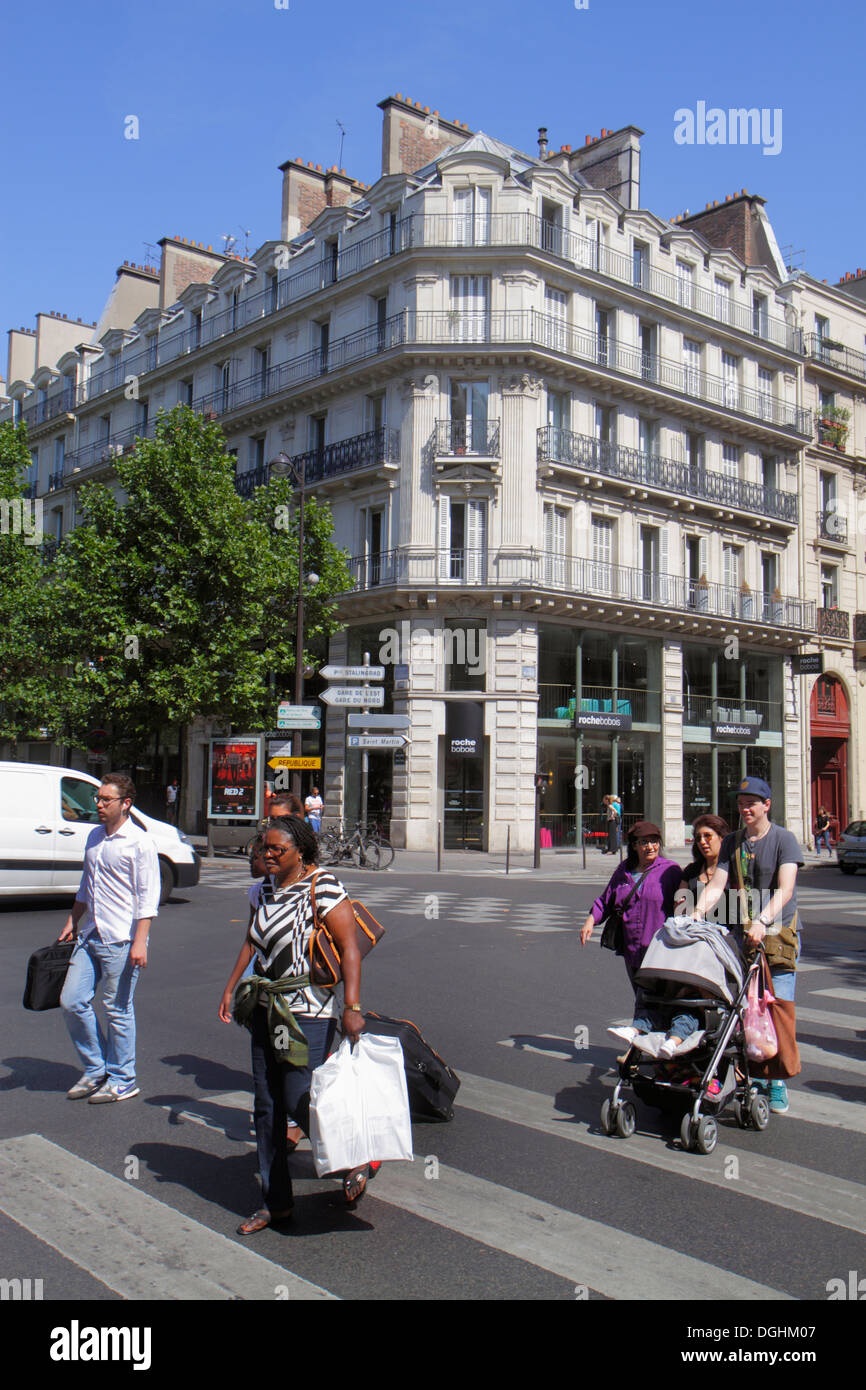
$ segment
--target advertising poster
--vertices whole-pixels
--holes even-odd
[[[210,744],[208,819],[244,818],[258,819],[260,815],[260,795],[262,740],[254,737],[214,738]]]

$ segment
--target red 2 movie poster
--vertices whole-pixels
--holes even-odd
[[[209,817],[256,817],[258,813],[258,795],[260,744],[256,740],[214,739],[211,743],[210,798]]]

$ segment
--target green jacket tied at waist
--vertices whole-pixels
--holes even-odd
[[[285,996],[311,986],[309,974],[299,975],[286,975],[273,982],[264,976],[252,975],[240,980],[236,988],[233,1007],[233,1018],[236,1023],[251,1029],[254,1010],[260,1003],[265,1007],[267,1015],[267,1028],[278,1060],[301,1068],[308,1064],[308,1045],[306,1037],[288,1005]],[[286,1045],[279,1046],[276,1039],[286,1036]]]

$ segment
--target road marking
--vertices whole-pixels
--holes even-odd
[[[424,1160],[418,1157],[413,1164],[390,1164],[385,1178],[373,1195],[379,1200],[617,1300],[646,1298],[648,1289],[664,1300],[787,1300],[792,1296],[681,1253],[440,1163],[437,1181],[426,1180]]]
[[[727,1177],[724,1170],[738,1131],[720,1125],[719,1144],[714,1154],[705,1157],[670,1148],[655,1139],[636,1134],[626,1142],[591,1131],[585,1122],[556,1111],[549,1096],[462,1072],[456,1105],[502,1120],[693,1179],[861,1233],[866,1233],[866,1187],[839,1178],[741,1150],[738,1155],[739,1175],[735,1181]]]
[[[574,1064],[582,1064],[595,1068],[609,1067],[609,1078],[604,1084],[614,1085],[619,1073],[613,1064],[614,1047],[605,1041],[604,1046],[575,1049],[574,1040],[547,1035],[517,1035],[501,1041],[497,1044],[519,1051],[534,1052]],[[792,1118],[866,1134],[866,1106],[816,1095],[798,1085],[791,1095]],[[862,1072],[862,1064],[845,1057],[839,1062],[838,1054],[826,1053],[821,1049],[799,1044],[801,1058],[820,1066]]]
[[[197,1221],[34,1133],[0,1141],[0,1207],[9,1217],[125,1299],[188,1300],[274,1300],[278,1289],[285,1289],[290,1299],[308,1300],[331,1299],[335,1296]]]
[[[830,988],[826,989],[812,991],[811,994],[815,996],[819,996],[866,1004],[866,989],[848,988]]]
[[[802,1043],[798,1041],[798,1048],[802,1062],[822,1068],[854,1073],[862,1077],[864,1070],[864,1059],[852,1057],[829,1049]]]
[[[798,1002],[796,1006],[796,1017],[797,1023],[806,1022],[839,1028],[845,1030],[859,1030],[866,1029],[866,1017],[813,1009],[801,1006]]]

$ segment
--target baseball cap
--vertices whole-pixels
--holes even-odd
[[[737,795],[755,795],[766,801],[772,799],[772,792],[770,786],[765,780],[755,777],[747,777],[742,779],[737,788]]]
[[[645,837],[656,836],[662,841],[662,835],[658,826],[651,822],[647,821],[639,821],[632,826],[628,833],[627,838],[636,840]]]

